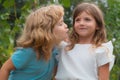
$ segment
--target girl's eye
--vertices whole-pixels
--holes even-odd
[[[63,24],[63,22],[59,23],[59,26],[62,26]]]
[[[76,21],[80,21],[80,19],[78,18],[76,19],[74,20]]]
[[[91,21],[91,19],[89,18],[85,18],[86,21]]]

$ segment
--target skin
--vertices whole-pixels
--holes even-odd
[[[104,65],[99,67],[98,70],[99,74],[98,72],[99,78],[99,80],[109,80],[109,63],[108,63]]]
[[[63,18],[64,17],[62,17],[55,26],[53,30],[53,32],[55,35],[59,40],[59,41],[64,40],[67,36],[68,29],[66,24],[64,23]],[[3,80],[8,80],[9,75],[11,70],[15,70],[15,67],[10,57],[3,65],[0,71],[0,79]],[[61,35],[61,33],[62,33],[62,34]]]
[[[91,41],[95,32],[97,29],[96,23],[94,18],[90,15],[89,15],[85,12],[82,13],[75,18],[75,21],[74,28],[76,32],[79,36],[80,37],[79,42],[82,43],[91,43]]]
[[[75,22],[74,26],[75,32],[79,35],[79,39],[80,38],[78,43],[83,44],[87,44],[92,43],[93,35],[94,37],[95,31],[99,28],[96,26],[96,22],[94,18],[90,15],[85,12],[83,12],[75,18]],[[106,64],[99,67],[98,68],[98,74],[99,80],[109,80],[109,63]]]
[[[53,30],[54,33],[57,39],[59,39],[59,41],[65,40],[68,36],[67,32],[68,34],[68,28],[66,24],[64,23],[63,18],[64,17],[62,17],[55,26]]]
[[[8,76],[9,76],[11,70],[15,70],[15,68],[12,62],[11,58],[9,58],[3,65],[0,71],[0,79],[3,80],[8,80]]]

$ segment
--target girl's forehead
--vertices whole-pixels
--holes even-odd
[[[83,12],[78,12],[80,13],[76,16],[80,16],[84,14],[86,15],[93,16],[89,13],[91,12],[85,11],[81,11]]]

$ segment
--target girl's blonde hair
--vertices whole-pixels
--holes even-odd
[[[100,29],[96,30],[96,32],[95,33],[92,41],[93,45],[97,47],[98,46],[99,46],[104,42],[106,42],[106,31],[105,27],[104,20],[102,12],[97,5],[96,5],[92,3],[82,3],[78,5],[77,6],[74,10],[73,15],[73,26],[74,26],[75,22],[75,18],[83,12],[85,12],[91,15],[95,20],[97,25],[96,26]],[[74,46],[74,44],[78,42],[79,40],[79,35],[75,32],[74,27],[73,27],[73,29],[70,35],[70,40],[71,42],[69,46],[68,47],[70,51]]]
[[[52,49],[56,41],[54,40],[57,40],[54,35],[53,30],[53,29],[55,25],[61,18],[64,14],[64,10],[62,6],[60,5],[47,5],[49,6],[45,6],[38,9],[33,12],[27,17],[25,25],[23,32],[23,33],[19,39],[17,41],[17,46],[22,47],[31,47],[35,50],[37,54],[37,58],[40,59],[40,57],[42,57],[46,60],[49,60],[50,58]]]

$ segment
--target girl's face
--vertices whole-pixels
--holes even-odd
[[[75,31],[79,36],[80,38],[87,39],[92,39],[97,28],[95,19],[90,15],[85,12],[83,12],[75,18],[75,22],[74,27]]]
[[[63,18],[64,17],[62,17],[55,26],[53,30],[53,34],[54,32],[56,39],[57,37],[57,40],[61,41],[66,39],[68,36],[67,32],[68,34],[68,29],[66,24],[64,23]]]

